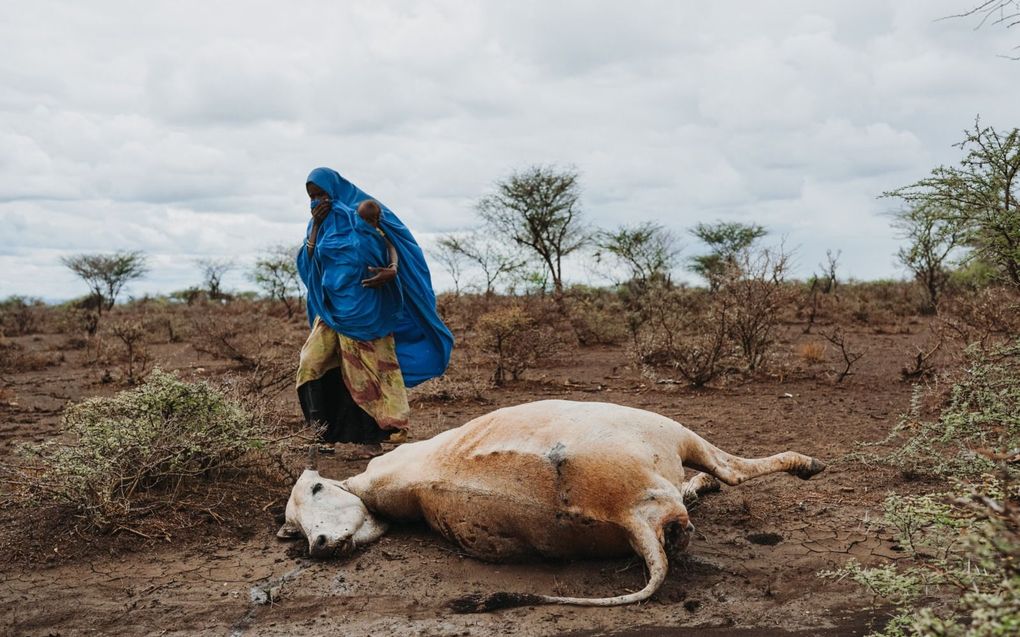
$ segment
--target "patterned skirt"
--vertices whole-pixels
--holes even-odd
[[[317,317],[314,322],[311,333],[302,348],[296,386],[321,378],[333,369],[340,368],[340,375],[354,402],[372,417],[382,430],[407,429],[410,410],[405,386],[397,359],[393,336],[389,335],[370,341],[358,341],[335,332]]]

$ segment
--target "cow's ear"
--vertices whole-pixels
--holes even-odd
[[[289,523],[284,523],[277,532],[277,537],[281,539],[296,539],[301,537],[301,530],[297,527]]]

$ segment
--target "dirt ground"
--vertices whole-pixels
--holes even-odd
[[[348,559],[320,561],[307,559],[301,546],[278,541],[274,535],[289,486],[254,496],[249,527],[238,533],[201,527],[167,540],[122,536],[119,542],[74,551],[76,538],[43,526],[33,529],[32,546],[53,545],[54,556],[29,563],[11,558],[0,565],[0,632],[12,635],[192,635],[196,634],[261,635],[324,634],[363,635],[863,635],[884,615],[857,586],[818,578],[817,572],[840,565],[852,556],[867,564],[899,557],[887,531],[870,526],[887,492],[910,487],[892,470],[864,469],[841,459],[860,442],[881,440],[908,406],[912,389],[898,378],[900,368],[929,335],[925,323],[914,321],[891,329],[859,328],[848,336],[867,352],[853,375],[837,385],[827,370],[837,364],[830,346],[826,362],[809,365],[792,354],[801,343],[820,339],[787,325],[779,351],[788,358],[786,373],[699,392],[641,377],[623,347],[581,348],[551,367],[529,371],[526,380],[486,392],[487,401],[413,401],[415,423],[411,438],[424,439],[495,408],[548,397],[611,402],[652,410],[674,418],[729,452],[753,457],[791,449],[828,461],[829,469],[807,483],[786,475],[770,476],[708,496],[691,509],[697,531],[685,559],[672,565],[667,581],[648,603],[617,608],[529,607],[482,615],[453,615],[444,606],[452,598],[470,592],[512,591],[581,596],[607,596],[640,589],[646,579],[640,560],[487,564],[467,557],[425,527],[400,527]],[[97,383],[101,370],[80,367],[80,352],[67,352],[62,361],[38,371],[8,374],[0,414],[0,458],[10,455],[18,442],[45,440],[58,430],[60,410],[69,401],[118,389]],[[185,343],[156,350],[160,365],[190,375],[215,375],[216,362],[203,360]],[[322,458],[320,473],[337,479],[363,470],[365,461],[345,461],[340,453]],[[58,351],[63,336],[46,335],[16,339],[25,350]],[[290,390],[282,396],[297,421],[300,412]],[[3,511],[0,520],[13,529],[12,511]]]

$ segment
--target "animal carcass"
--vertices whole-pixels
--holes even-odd
[[[824,470],[824,463],[791,450],[761,459],[744,459],[722,451],[673,420],[647,411],[606,403],[548,400],[500,409],[424,441],[404,445],[371,461],[365,472],[343,481],[329,480],[307,469],[294,486],[279,537],[307,537],[312,556],[341,555],[382,536],[389,521],[425,520],[429,526],[473,556],[490,562],[535,557],[577,558],[640,555],[647,565],[650,580],[639,592],[607,598],[580,598],[501,593],[463,598],[453,604],[456,610],[467,611],[546,603],[610,606],[636,602],[650,597],[667,576],[668,558],[686,549],[692,529],[684,499],[719,487],[717,480],[733,486],[755,477],[781,471],[806,479]],[[702,472],[684,481],[684,467]]]

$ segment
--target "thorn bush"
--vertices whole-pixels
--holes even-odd
[[[54,441],[21,447],[22,453],[35,462],[8,470],[5,482],[22,486],[21,496],[42,503],[69,505],[90,524],[101,526],[130,517],[143,499],[147,510],[172,505],[200,481],[211,479],[230,471],[244,471],[266,458],[268,432],[262,419],[205,382],[187,383],[168,373],[155,369],[142,386],[107,397],[91,398],[65,409],[62,425],[69,442]]]

